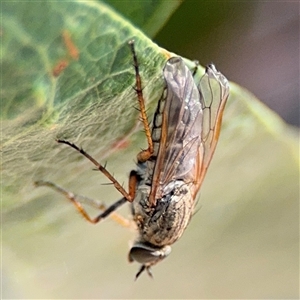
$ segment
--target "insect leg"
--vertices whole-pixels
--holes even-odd
[[[47,181],[37,181],[34,183],[36,187],[45,186],[51,188],[57,192],[63,195],[73,203],[79,212],[85,219],[91,223],[95,224],[109,215],[115,221],[121,225],[125,227],[129,227],[132,225],[131,222],[115,212],[116,209],[127,201],[124,197],[107,208],[105,205],[93,199],[84,196],[78,195],[66,190],[63,188],[51,182]],[[82,204],[86,204],[103,211],[100,215],[93,219],[91,218],[82,206]]]
[[[138,174],[137,176],[137,172],[134,170],[133,169],[130,173],[128,185],[129,185],[128,190],[129,188],[129,194],[132,198],[133,200],[135,196],[136,186],[139,180],[140,180]]]
[[[154,150],[153,147],[153,143],[151,135],[151,132],[149,124],[147,117],[145,106],[145,103],[143,95],[142,88],[141,78],[139,73],[139,69],[138,62],[136,54],[134,47],[134,40],[130,40],[129,43],[133,57],[136,79],[136,85],[135,90],[137,94],[139,105],[141,117],[143,123],[146,136],[148,145],[148,149],[144,150],[143,150],[138,154],[137,158],[139,162],[144,162],[148,160],[151,156],[152,155]]]
[[[196,60],[192,61],[194,62],[195,66],[193,69],[192,76],[194,77],[196,74],[198,70],[199,65],[199,61]]]
[[[111,205],[102,213],[94,219],[96,224],[98,222],[107,216],[113,212],[120,206],[126,202],[127,202],[127,199],[125,198],[121,198],[121,199],[117,201]],[[137,171],[131,171],[129,179],[129,190],[131,194],[130,197],[132,197],[132,199],[134,199],[135,191],[136,184],[138,179],[136,172]]]
[[[140,275],[146,270],[148,274],[152,279],[153,277],[153,276],[149,266],[143,265],[142,265],[139,270],[135,277],[135,280],[137,280]]]
[[[112,182],[115,187],[123,196],[127,201],[131,202],[134,200],[133,199],[130,194],[126,192],[126,191],[121,185],[110,173],[107,169],[98,162],[81,148],[80,148],[74,144],[68,141],[58,139],[57,142],[65,144],[73,148],[77,151],[79,152],[93,163],[97,168],[100,171]]]

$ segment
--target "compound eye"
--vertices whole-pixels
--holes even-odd
[[[158,262],[166,257],[171,252],[171,248],[170,246],[166,246],[162,248],[156,248],[142,244],[138,244],[134,246],[130,249],[129,256],[129,261],[131,262],[135,261],[141,264],[148,266],[152,265]]]
[[[149,250],[138,247],[132,247],[129,254],[129,260],[132,261],[136,261],[139,263],[144,264],[148,264],[156,260],[157,258],[157,257],[154,253],[154,252]]]

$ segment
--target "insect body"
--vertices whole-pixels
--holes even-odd
[[[133,215],[138,225],[140,235],[137,243],[131,250],[129,256],[130,260],[136,260],[142,264],[140,272],[161,260],[169,254],[171,250],[170,246],[181,236],[189,222],[194,210],[196,196],[202,182],[216,145],[220,129],[222,114],[229,90],[226,78],[211,65],[207,66],[205,75],[201,79],[199,89],[195,84],[192,74],[180,57],[174,57],[169,59],[165,66],[163,73],[166,84],[163,96],[160,100],[153,120],[152,137],[154,151],[151,157],[144,163],[138,163],[138,173],[141,179],[138,183],[135,198],[132,204]],[[216,110],[212,112],[212,103],[217,100]],[[212,90],[215,83],[218,83],[217,90]]]
[[[125,202],[131,202],[133,218],[137,225],[139,236],[129,253],[129,260],[139,262],[141,266],[136,278],[145,270],[151,275],[150,270],[152,266],[166,257],[171,251],[171,245],[181,237],[191,218],[195,207],[197,193],[202,183],[216,146],[220,131],[223,111],[229,94],[229,86],[226,78],[211,65],[207,66],[205,72],[197,87],[191,72],[180,57],[173,57],[168,60],[163,71],[165,86],[163,94],[158,104],[153,120],[151,132],[146,116],[138,65],[133,42],[131,40],[130,44],[133,55],[136,74],[136,89],[140,106],[141,115],[148,143],[148,149],[142,151],[138,154],[137,170],[130,172],[129,185],[129,192],[126,192],[113,176],[99,163],[83,150],[66,140],[58,140],[58,142],[67,144],[87,157],[102,172],[108,177],[123,196],[120,200],[115,203],[94,219],[90,218],[74,195],[51,183],[42,181],[36,182],[36,184],[49,186],[66,195],[74,204],[82,215],[90,222],[96,223],[103,219]]]

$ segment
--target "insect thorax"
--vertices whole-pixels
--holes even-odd
[[[136,192],[136,196],[132,204],[132,211],[134,219],[138,227],[139,233],[139,242],[146,242],[156,246],[160,246],[171,245],[181,236],[189,222],[193,212],[194,206],[194,201],[189,188],[189,185],[180,180],[169,182],[169,184],[164,188],[165,192],[162,198],[157,200],[155,207],[150,207],[149,200],[150,186],[142,182],[139,185]]]

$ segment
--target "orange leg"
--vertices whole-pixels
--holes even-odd
[[[153,144],[151,134],[151,132],[148,120],[145,107],[145,103],[143,95],[142,88],[141,78],[139,73],[139,69],[138,62],[136,54],[134,47],[134,42],[132,39],[129,43],[133,57],[136,79],[136,85],[135,90],[137,94],[139,105],[141,117],[141,119],[143,123],[146,136],[148,145],[148,149],[142,150],[137,156],[138,161],[140,162],[144,162],[148,160],[152,155],[154,150],[153,148]]]
[[[121,225],[125,227],[132,227],[132,222],[126,219],[120,215],[114,212],[118,207],[127,202],[127,201],[124,197],[106,208],[105,205],[93,199],[84,196],[78,195],[66,190],[59,186],[51,182],[45,181],[36,181],[34,186],[46,186],[51,188],[57,192],[62,194],[74,204],[76,208],[79,212],[85,219],[91,223],[95,224],[97,223],[109,215],[115,221]],[[94,218],[91,218],[81,204],[86,204],[103,211],[101,214]]]
[[[82,196],[76,195],[66,190],[51,182],[45,181],[39,181],[35,182],[35,186],[45,186],[49,187],[62,194],[74,204],[76,208],[79,212],[85,219],[91,223],[95,224],[97,223],[112,213],[111,217],[124,226],[128,227],[129,221],[118,215],[114,212],[118,207],[127,202],[131,202],[134,200],[137,182],[138,182],[138,176],[136,171],[131,171],[129,179],[129,193],[125,190],[113,176],[108,172],[104,166],[103,166],[87,153],[82,149],[78,147],[74,144],[65,140],[57,140],[58,143],[62,143],[67,145],[79,152],[92,162],[97,168],[100,171],[112,182],[115,187],[124,197],[113,204],[106,208],[103,204],[99,204],[98,202],[92,199]],[[103,212],[95,218],[91,218],[83,207],[81,202],[85,202],[87,204],[95,207],[102,210]]]

